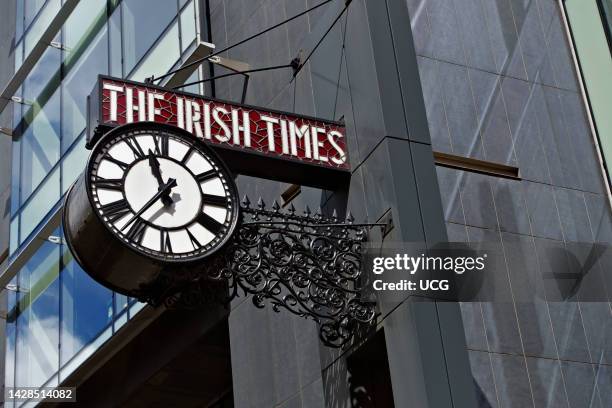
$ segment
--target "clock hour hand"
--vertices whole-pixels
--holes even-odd
[[[148,154],[148,161],[151,168],[152,173],[156,179],[158,183],[158,189],[161,189],[163,187],[164,183],[161,173],[159,161],[156,158],[150,148]],[[173,202],[172,198],[169,195],[169,193],[162,195],[161,199],[164,206],[170,206]]]
[[[122,232],[147,210],[159,199],[165,195],[169,194],[170,190],[177,185],[176,180],[172,178],[167,181],[167,183],[163,185],[157,193],[148,201],[143,205],[141,209],[137,211],[133,217],[121,228]]]

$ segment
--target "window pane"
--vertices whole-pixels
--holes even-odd
[[[200,94],[200,84],[194,84],[187,87],[182,88],[183,91],[193,93]],[[191,83],[199,80],[199,70],[195,70],[192,74],[185,82],[186,83]]]
[[[21,193],[21,200],[23,204],[47,175],[60,158],[60,103],[60,94],[59,89],[48,101],[40,111],[34,106],[27,115],[26,122],[32,121],[22,138]]]
[[[147,77],[152,75],[164,73],[170,70],[180,58],[178,24],[176,22],[165,35],[163,39],[159,42],[134,73],[129,77],[136,81],[142,81]]]
[[[57,278],[59,271],[59,246],[51,243],[44,243],[19,273],[19,287],[17,313],[16,376],[16,386],[41,386],[58,371],[59,311],[59,283]]]
[[[97,75],[106,73],[107,61],[107,42],[106,29],[104,32],[100,33],[85,52],[79,58],[75,65],[70,65],[70,61],[65,63],[68,73],[63,83],[63,108],[62,117],[63,121],[62,136],[62,152],[65,152],[86,126],[86,98],[91,92],[97,80]]]
[[[122,4],[123,8],[123,39],[125,72],[130,72],[137,63],[154,43],[170,22],[177,15],[177,5],[175,1],[161,0],[124,0]]]
[[[78,177],[85,167],[89,151],[85,147],[85,137],[83,133],[78,141],[72,149],[63,159],[61,164],[62,170],[62,194],[66,193],[72,184]]]
[[[19,246],[19,217],[15,217],[11,222],[10,227],[10,234],[9,253],[12,254],[16,251]]]
[[[111,323],[113,315],[112,300],[112,292],[96,282],[83,271],[73,258],[68,248],[64,246],[63,253],[64,267],[61,277],[62,303],[61,360],[62,365],[66,364],[75,354],[92,341]]]
[[[41,187],[26,205],[21,214],[21,229],[20,234],[21,242],[23,242],[60,199],[60,174],[58,166],[49,176]]]
[[[24,0],[23,2],[25,10],[25,17],[26,27],[31,23],[41,8],[44,4],[46,0]],[[18,1],[17,3],[22,3]]]
[[[17,211],[20,205],[19,196],[20,198],[20,167],[21,141],[17,140],[12,143],[11,182],[11,215],[14,215]]]
[[[60,77],[60,68],[61,54],[60,50],[52,47],[48,47],[25,80],[24,81],[24,98],[28,104],[36,103],[39,106],[44,106],[45,102],[55,91],[59,83]],[[31,106],[25,106],[24,110],[31,110]]]
[[[109,33],[110,55],[110,75],[118,77],[123,77],[122,66],[122,56],[121,33],[121,17],[120,8],[116,8],[109,20]]]
[[[195,9],[194,2],[192,1],[181,13],[180,20],[181,18],[181,42],[183,53],[192,43],[196,37],[195,14]]]
[[[19,41],[23,33],[24,27],[24,2],[18,1],[16,3],[16,17],[15,40]]]
[[[63,42],[64,46],[68,48],[67,57],[86,48],[104,25],[106,21],[106,0],[81,0],[64,25]]]
[[[17,71],[21,66],[23,62],[23,42],[21,42],[15,47],[14,54],[14,63],[15,71]]]
[[[47,3],[36,20],[32,24],[25,36],[25,55],[28,55],[34,46],[39,40],[41,35],[46,29],[57,14],[60,8],[60,0],[48,0]],[[26,24],[28,24],[28,17],[33,17],[28,14],[28,9],[31,9],[26,2]],[[42,0],[28,0],[28,3],[35,3]]]
[[[16,331],[16,293],[11,290],[6,290],[7,302],[6,334],[5,365],[5,371],[4,386],[7,388],[14,387],[15,373],[15,353]],[[10,283],[10,285],[16,286],[17,282],[17,278],[13,278]],[[11,407],[13,406],[10,401],[7,401],[5,407]]]

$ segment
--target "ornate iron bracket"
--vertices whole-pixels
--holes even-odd
[[[171,295],[158,293],[167,307],[191,307],[214,301],[228,302],[242,293],[251,296],[255,306],[262,308],[269,302],[275,312],[285,309],[296,315],[312,319],[319,324],[321,341],[329,347],[343,347],[357,331],[374,323],[376,316],[375,303],[362,300],[362,263],[361,245],[367,238],[366,224],[354,224],[350,214],[345,222],[340,222],[335,214],[330,217],[324,217],[318,212],[314,215],[307,207],[303,215],[298,215],[293,205],[283,212],[276,201],[269,211],[261,199],[254,209],[246,196],[241,206],[241,221],[231,240],[221,252],[207,262],[201,270],[188,272],[190,276],[179,280],[190,284],[183,284]],[[219,290],[219,285],[227,285],[224,290]]]

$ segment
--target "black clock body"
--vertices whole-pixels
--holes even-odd
[[[62,221],[67,243],[77,262],[92,277],[105,286],[119,293],[141,299],[150,296],[151,288],[159,286],[158,282],[176,282],[188,274],[183,271],[196,268],[207,258],[219,251],[230,239],[239,219],[239,200],[232,173],[214,151],[187,132],[177,127],[147,122],[141,122],[117,127],[103,136],[93,148],[84,171],[67,194]]]

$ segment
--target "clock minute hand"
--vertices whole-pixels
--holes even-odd
[[[159,161],[155,157],[151,149],[149,149],[148,154],[148,161],[151,168],[152,173],[156,179],[158,183],[158,189],[161,189],[163,187],[164,183],[161,173]],[[162,201],[165,206],[170,206],[173,202],[172,198],[167,193],[162,196]]]
[[[137,212],[135,214],[120,230],[123,231],[130,225],[148,209],[161,197],[168,193],[171,189],[177,185],[176,180],[171,178],[166,184],[162,186],[158,192],[148,201],[144,204],[142,208]]]

